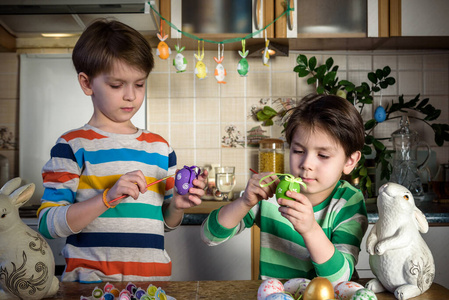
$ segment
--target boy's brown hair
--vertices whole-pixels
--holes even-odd
[[[73,50],[72,57],[73,63],[78,74],[83,71],[90,79],[102,73],[110,72],[114,61],[119,60],[139,69],[149,74],[154,66],[154,61],[151,48],[148,42],[139,32],[127,25],[116,20],[98,19],[88,26],[84,31],[77,42]]]
[[[364,145],[364,139],[365,135],[363,121],[360,114],[354,106],[347,100],[335,95],[316,94],[312,94],[303,98],[299,104],[292,110],[287,123],[286,130],[286,141],[291,144],[293,137],[298,126],[301,126],[312,131],[317,127],[326,132],[341,145],[347,157],[357,151],[361,151]]]

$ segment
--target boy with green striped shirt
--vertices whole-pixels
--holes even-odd
[[[260,182],[268,173],[254,174],[249,181],[242,197],[211,213],[202,226],[202,238],[206,244],[213,246],[224,242],[245,229],[255,224],[260,227],[260,259],[259,270],[261,279],[274,277],[279,279],[325,277],[334,284],[351,279],[358,257],[361,241],[367,229],[367,214],[362,192],[341,178],[341,174],[349,174],[356,166],[361,156],[361,150],[364,144],[364,128],[361,116],[348,100],[333,95],[308,95],[291,111],[286,128],[286,139],[290,147],[290,172],[293,176],[301,178],[306,185],[299,193],[289,191],[285,194],[294,200],[273,197],[279,180],[274,173]],[[271,181],[275,183],[264,186]]]

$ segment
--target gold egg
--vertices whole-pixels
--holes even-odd
[[[334,299],[334,290],[332,285],[330,281],[327,279],[323,277],[315,277],[315,278],[311,280],[303,294],[304,300],[321,300]]]

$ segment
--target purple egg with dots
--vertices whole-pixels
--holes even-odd
[[[181,169],[176,173],[175,182],[175,189],[178,194],[183,195],[187,194],[190,188],[193,187],[193,180],[199,176],[201,169],[196,166],[187,167],[189,166],[183,166],[185,167]]]

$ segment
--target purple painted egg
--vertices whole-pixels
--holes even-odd
[[[200,170],[198,167],[194,166],[190,167],[186,166],[184,166],[184,168],[178,171],[175,178],[175,189],[178,194],[183,195],[187,194],[190,188],[193,187],[193,180],[199,176]]]

